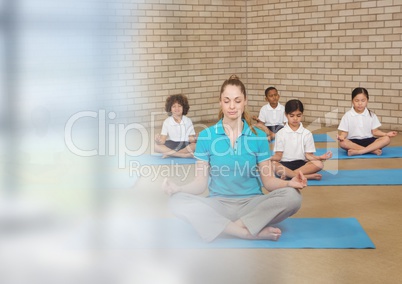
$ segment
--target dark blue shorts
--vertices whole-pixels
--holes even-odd
[[[366,147],[374,142],[377,138],[373,137],[369,138],[361,139],[348,139],[354,143],[364,147]]]
[[[189,142],[181,141],[176,141],[168,140],[165,142],[165,146],[171,149],[176,151],[180,151],[180,150],[185,148],[186,147],[190,144]]]
[[[293,161],[281,161],[280,164],[281,164],[292,171],[297,169],[305,165],[307,162],[303,160],[295,160]]]
[[[275,125],[273,126],[267,126],[267,127],[271,132],[276,133],[285,126],[281,125]]]

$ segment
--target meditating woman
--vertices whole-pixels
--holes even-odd
[[[283,232],[274,225],[298,212],[302,198],[300,192],[307,184],[306,178],[300,173],[292,179],[287,181],[274,177],[269,159],[271,155],[266,135],[263,131],[252,127],[250,117],[246,109],[247,101],[246,88],[237,76],[232,75],[221,87],[219,102],[221,108],[218,123],[200,132],[194,155],[198,160],[195,167],[195,179],[191,182],[184,185],[179,185],[168,179],[163,182],[163,190],[170,195],[171,209],[176,216],[189,222],[205,241],[211,241],[223,234],[245,239],[257,239],[278,240]],[[209,188],[209,197],[198,196],[205,192]],[[262,186],[266,188],[268,194],[263,193]]]

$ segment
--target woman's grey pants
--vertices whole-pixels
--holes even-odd
[[[252,235],[256,236],[264,227],[279,223],[290,216],[296,213],[300,208],[302,198],[300,192],[293,188],[288,187],[275,190],[265,195],[260,195],[244,198],[203,197],[191,194],[183,193],[177,193],[171,196],[170,201],[171,210],[177,217],[190,223],[201,237],[206,241],[212,241],[224,231],[226,227],[230,222],[240,219]]]

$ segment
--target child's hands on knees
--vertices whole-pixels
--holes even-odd
[[[337,135],[337,139],[338,141],[343,142],[345,139],[346,138],[340,135]]]
[[[397,134],[397,132],[395,131],[391,131],[387,133],[386,136],[391,137],[395,137]]]
[[[329,151],[324,154],[320,156],[319,155],[320,160],[324,161],[329,159],[332,158],[333,155],[331,151]]]

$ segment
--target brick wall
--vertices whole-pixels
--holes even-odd
[[[299,98],[305,105],[305,122],[319,122],[325,125],[337,125],[341,117],[351,106],[351,91],[356,87],[361,86],[367,88],[370,95],[369,108],[379,116],[384,128],[401,130],[402,116],[402,57],[401,53],[402,41],[401,33],[402,2],[394,0],[374,1],[317,0],[305,1],[280,0],[260,1],[248,1],[247,12],[248,51],[247,55],[248,69],[248,89],[253,95],[253,111],[258,112],[259,107],[263,104],[263,89],[274,84],[281,94],[281,103],[291,98]]]
[[[190,111],[188,115],[196,122],[203,120],[216,120],[218,109],[218,97],[220,85],[232,72],[243,76],[246,72],[246,7],[244,1],[231,1],[197,0],[188,1],[176,0],[153,0],[149,1],[137,1],[142,3],[122,3],[116,12],[121,13],[121,34],[117,38],[121,45],[120,56],[116,61],[125,66],[124,75],[127,79],[121,89],[127,99],[120,101],[121,107],[127,108],[118,114],[126,119],[127,123],[135,121],[147,125],[150,121],[155,120],[158,126],[167,117],[164,111],[164,104],[167,97],[173,94],[183,94],[188,96],[190,105]],[[111,105],[115,103],[111,97]]]
[[[121,85],[119,95],[124,97],[118,101],[120,109],[119,116],[128,123],[134,121],[149,125],[151,113],[162,112],[155,117],[158,125],[166,117],[162,110],[167,95],[180,93],[188,95],[191,106],[189,115],[195,122],[215,120],[218,110],[217,99],[221,83],[233,73],[238,74],[246,84],[250,98],[250,110],[256,114],[264,103],[263,94],[265,88],[273,84],[279,89],[282,104],[291,98],[300,98],[305,105],[305,119],[307,123],[316,122],[326,126],[336,125],[344,112],[350,108],[350,96],[352,89],[358,86],[366,87],[370,94],[369,106],[380,118],[384,129],[402,129],[402,57],[401,53],[402,41],[401,35],[402,3],[397,0],[370,1],[322,0],[259,0],[237,1],[193,0],[155,0],[151,1],[121,1],[116,10],[119,19],[116,25],[120,31],[116,39],[119,46],[117,64],[124,69],[120,75]],[[111,108],[116,107],[116,101],[111,97],[107,105]]]

